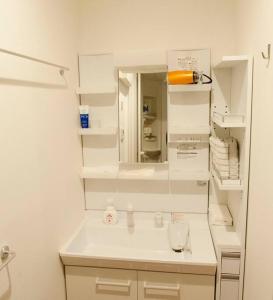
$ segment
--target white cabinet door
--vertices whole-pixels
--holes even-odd
[[[67,299],[68,300],[137,300],[137,271],[131,271],[115,269],[107,269],[83,267],[77,267],[69,266],[64,269],[66,269],[66,277]]]
[[[228,275],[222,275],[221,282],[220,300],[238,300],[239,298],[239,277],[237,278],[236,276]]]
[[[138,300],[155,300],[159,299],[188,300],[214,300],[214,292],[215,276],[197,275],[169,273],[145,272],[138,272]]]

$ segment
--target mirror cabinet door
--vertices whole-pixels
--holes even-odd
[[[119,71],[119,124],[120,136],[119,141],[120,157],[120,161],[126,163],[163,163],[167,161],[167,89],[166,72],[152,72],[148,73],[136,72],[126,72]]]

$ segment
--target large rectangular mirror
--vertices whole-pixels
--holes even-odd
[[[119,70],[119,128],[120,132],[119,136],[120,162],[129,163],[163,163],[168,160],[167,145],[167,91],[166,70],[149,71],[133,70]]]

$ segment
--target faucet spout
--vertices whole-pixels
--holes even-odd
[[[127,210],[127,225],[129,228],[133,228],[135,225],[134,219],[134,215],[133,206],[130,204],[129,203]]]

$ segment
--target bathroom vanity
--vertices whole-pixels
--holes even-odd
[[[247,56],[227,56],[211,67],[210,49],[195,50],[173,50],[160,55],[156,53],[123,55],[119,54],[79,55],[80,86],[77,91],[81,105],[88,105],[90,113],[90,128],[79,129],[83,147],[83,166],[80,173],[84,184],[86,204],[86,219],[81,228],[61,251],[61,257],[65,267],[68,300],[107,299],[130,299],[237,300],[242,299],[244,267],[246,220],[247,212],[251,109],[252,59]],[[174,213],[178,222],[187,220],[190,228],[190,247],[181,253],[175,253],[170,247],[167,236],[167,227]],[[202,80],[196,84],[171,85],[165,80],[167,72],[176,70],[193,70],[212,77],[213,83],[203,84]],[[118,223],[114,225],[103,224],[103,215],[109,198],[113,198],[113,204],[118,212]],[[232,173],[225,170],[230,167],[230,146],[226,146],[226,141],[236,142]],[[164,214],[164,227],[155,229],[153,222],[156,211]],[[136,219],[132,229],[126,222],[126,212],[129,206]],[[210,135],[220,146],[220,160],[215,154],[215,144],[210,144]]]
[[[189,224],[189,241],[186,250],[177,254],[170,247],[168,239],[168,225],[170,221],[170,214],[164,214],[164,225],[159,228],[155,227],[153,213],[138,213],[134,214],[135,223],[134,227],[128,227],[125,213],[120,214],[119,224],[109,226],[101,222],[101,213],[93,212],[88,214],[84,223],[72,239],[61,251],[61,255],[65,268],[68,300],[103,299],[152,299],[167,298],[197,300],[201,298],[207,300],[214,300],[215,275],[217,263],[207,221],[205,216],[187,215],[186,219]]]

